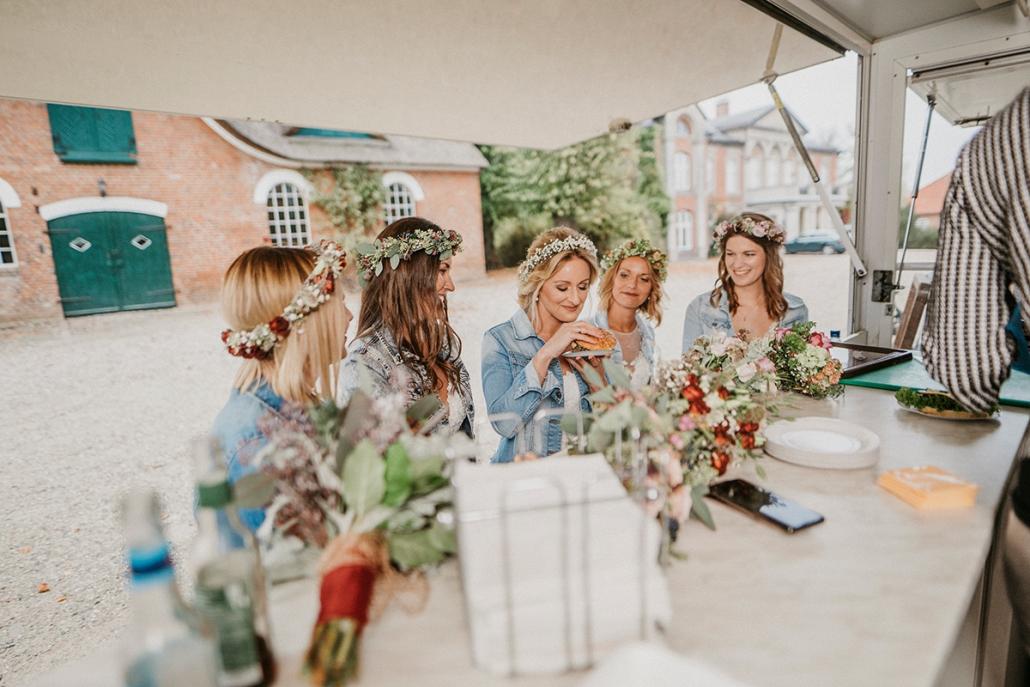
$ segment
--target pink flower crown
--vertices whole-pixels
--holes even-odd
[[[719,223],[716,227],[713,235],[716,241],[722,243],[730,234],[743,234],[766,240],[782,245],[785,240],[785,232],[780,226],[770,220],[756,220],[746,216],[739,216],[732,219]]]
[[[256,358],[261,359],[269,357],[277,344],[282,340],[309,314],[328,301],[335,290],[336,280],[341,277],[346,266],[346,253],[337,243],[323,239],[318,246],[309,246],[317,255],[315,266],[292,301],[287,305],[282,314],[249,330],[224,329],[220,337],[231,355],[249,359]]]

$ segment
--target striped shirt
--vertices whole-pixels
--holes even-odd
[[[929,374],[942,383],[959,402],[972,410],[987,411],[998,399],[1001,385],[1008,376],[1016,348],[1004,331],[1015,302],[1019,303],[1023,314],[1030,313],[1030,87],[988,122],[960,154],[943,206],[933,287],[929,302],[923,348],[924,360]]]

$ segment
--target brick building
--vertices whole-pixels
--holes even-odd
[[[457,277],[480,277],[485,271],[479,178],[486,161],[473,145],[386,135],[382,136],[254,122],[224,121],[198,117],[59,106],[0,99],[0,321],[47,318],[173,305],[215,299],[225,267],[243,249],[264,243],[300,245],[332,234],[332,226],[322,210],[309,204],[311,186],[301,171],[361,162],[380,175],[387,197],[385,220],[416,214],[463,233],[466,249],[454,259]]]
[[[952,172],[948,173],[922,187],[919,192],[915,202],[915,214],[914,223],[917,228],[933,230],[938,230],[940,225],[940,215],[943,209],[944,202],[952,177]]]
[[[664,161],[667,192],[673,204],[668,221],[668,250],[673,259],[707,256],[713,225],[720,217],[746,210],[762,212],[783,225],[789,238],[802,234],[832,230],[832,226],[779,114],[772,104],[731,115],[727,102],[718,103],[716,117],[710,120],[696,105],[671,112],[664,117]],[[806,145],[822,178],[828,185],[834,205],[839,209],[847,202],[838,178],[839,150],[806,140]],[[808,130],[794,117],[800,133],[804,136]]]

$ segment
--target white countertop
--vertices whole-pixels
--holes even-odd
[[[668,572],[674,614],[666,639],[673,649],[705,661],[733,677],[755,685],[879,685],[932,685],[961,625],[990,547],[996,510],[1027,422],[1027,412],[1004,409],[999,422],[952,422],[919,416],[900,409],[889,392],[849,386],[842,402],[800,400],[796,415],[835,415],[873,430],[881,437],[880,464],[868,470],[834,471],[797,467],[767,457],[762,461],[769,478],[762,483],[746,467],[739,475],[825,515],[825,523],[792,535],[713,502],[711,507],[718,529],[715,533],[693,520],[681,532],[678,546],[690,559],[674,562]],[[564,685],[577,683],[584,674],[510,680],[490,676],[472,667],[457,567],[452,561],[433,574],[429,604],[422,613],[409,617],[396,607],[365,629],[360,685]],[[885,469],[933,463],[981,486],[974,509],[946,512],[920,512],[876,486],[875,479]],[[296,673],[317,611],[315,581],[303,581],[273,589],[273,628],[281,665],[280,685],[307,684]],[[119,684],[113,650],[48,674],[38,685],[104,685]]]

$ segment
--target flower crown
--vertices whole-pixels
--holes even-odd
[[[741,216],[730,220],[719,223],[714,232],[714,237],[718,242],[722,242],[732,233],[739,233],[765,239],[777,244],[783,244],[785,240],[785,232],[780,226],[770,220],[755,220],[747,216]]]
[[[297,294],[280,315],[249,330],[236,330],[226,329],[220,334],[228,352],[232,355],[248,359],[269,357],[277,344],[308,315],[329,299],[335,290],[335,282],[342,276],[346,263],[346,253],[337,243],[323,239],[318,247],[310,246],[316,253],[316,263]]]
[[[389,259],[391,269],[397,269],[401,260],[408,260],[414,252],[423,251],[430,255],[437,255],[441,261],[448,259],[461,250],[462,237],[458,232],[451,230],[441,230],[417,229],[410,233],[378,239],[371,243],[365,243],[357,247],[357,256],[358,272],[362,287],[366,286],[373,278],[380,275],[384,269],[384,260]]]
[[[647,261],[659,282],[664,282],[667,276],[668,259],[665,253],[653,247],[647,239],[635,239],[626,241],[617,248],[606,253],[601,263],[602,270],[607,271],[618,264],[623,260],[630,257],[640,257]]]
[[[578,234],[560,239],[555,239],[545,244],[527,256],[518,269],[518,278],[521,283],[525,283],[532,271],[538,266],[558,254],[575,250],[583,250],[596,258],[597,253],[596,246],[588,237]]]

